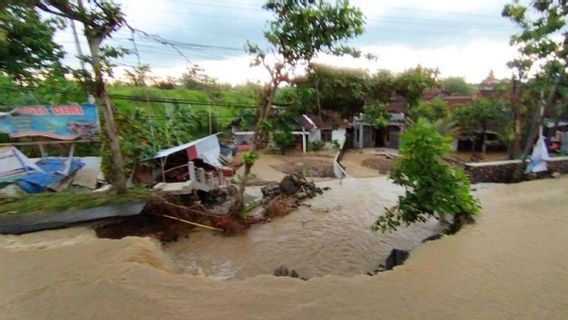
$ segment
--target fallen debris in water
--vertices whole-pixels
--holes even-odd
[[[264,218],[269,218],[287,215],[287,214],[300,206],[302,200],[309,198],[313,198],[319,194],[323,194],[323,189],[317,187],[313,181],[309,181],[296,175],[286,175],[279,184],[273,183],[266,186],[261,189],[264,198],[263,203],[265,209],[264,214]]]
[[[288,277],[297,278],[301,279],[305,281],[308,280],[308,279],[301,277],[297,271],[293,269],[288,269],[286,266],[282,265],[274,270],[274,276],[279,277]]]
[[[397,249],[392,249],[384,264],[380,264],[378,268],[372,272],[368,272],[367,275],[371,276],[375,275],[380,272],[391,270],[395,267],[403,264],[409,256],[409,251]]]

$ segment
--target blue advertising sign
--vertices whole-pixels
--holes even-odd
[[[20,107],[7,114],[0,115],[0,131],[9,134],[10,138],[33,137],[39,136],[62,140],[74,140],[78,138],[84,138],[88,139],[93,138],[99,131],[97,107],[93,104],[85,104],[79,105],[75,104],[73,105],[63,105],[55,106],[37,105]]]

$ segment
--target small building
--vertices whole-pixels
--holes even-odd
[[[322,110],[321,116],[312,114],[302,114],[299,119],[300,122],[306,132],[308,132],[307,139],[308,137],[308,143],[316,141],[324,141],[328,147],[332,147],[335,141],[341,146],[344,145],[347,139],[347,133],[348,129],[352,128],[352,124],[347,120],[342,118],[335,112],[327,110]]]
[[[398,148],[401,133],[402,133],[405,127],[405,115],[401,112],[390,112],[390,123],[384,127],[376,127],[369,124],[363,120],[363,116],[362,112],[359,116],[354,117],[353,124],[353,147],[358,149],[367,148],[383,147]]]

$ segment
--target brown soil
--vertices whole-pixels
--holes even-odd
[[[270,201],[266,207],[264,213],[266,218],[282,217],[288,214],[295,209],[299,207],[299,201],[297,198],[280,195]]]
[[[273,165],[272,167],[277,170],[287,174],[294,174],[303,176],[306,172],[308,176],[325,178],[326,177],[335,177],[333,169],[333,164],[330,160],[326,160],[309,158],[290,158],[288,161],[279,165]]]
[[[361,164],[362,166],[376,170],[380,173],[383,174],[390,172],[394,166],[396,159],[391,159],[384,157],[371,157],[373,158],[368,158],[362,161]]]

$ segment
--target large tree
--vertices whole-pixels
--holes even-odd
[[[5,1],[0,4],[0,71],[12,77],[19,82],[31,82],[54,72],[61,73],[62,69],[60,61],[64,54],[60,46],[53,41],[53,35],[55,30],[63,25],[59,19],[42,19],[36,11],[24,1]]]
[[[268,0],[262,7],[273,14],[273,19],[269,21],[265,36],[271,47],[264,51],[257,45],[248,44],[248,51],[256,56],[253,65],[264,65],[270,76],[270,81],[265,87],[260,105],[257,112],[258,127],[255,137],[255,144],[258,148],[263,142],[263,137],[267,134],[261,129],[267,126],[262,125],[270,116],[275,95],[277,90],[282,83],[290,81],[290,72],[297,70],[300,65],[309,66],[311,61],[319,53],[340,54],[356,54],[356,51],[346,46],[345,41],[363,33],[363,14],[359,9],[351,6],[348,0],[327,1],[323,0]]]
[[[35,6],[47,13],[77,21],[83,25],[84,33],[90,49],[90,56],[86,58],[92,68],[94,79],[94,92],[98,103],[102,108],[104,119],[106,137],[111,151],[111,162],[109,170],[110,180],[117,193],[123,193],[127,191],[122,154],[120,147],[119,138],[116,127],[111,102],[108,96],[105,84],[104,74],[110,67],[104,56],[116,56],[119,51],[110,47],[103,47],[102,43],[121,27],[126,23],[120,6],[110,0],[88,1],[85,5],[82,0],[35,0]]]
[[[406,100],[406,106],[407,111],[415,107],[417,107],[425,91],[439,86],[439,81],[437,80],[438,70],[421,67],[419,64],[417,67],[406,70],[398,75],[394,83],[396,93],[405,98]]]
[[[518,46],[521,58],[526,64],[523,68],[527,69],[526,66],[534,66],[533,71],[537,71],[538,77],[542,82],[539,91],[539,107],[535,112],[529,133],[523,152],[525,160],[539,132],[538,127],[543,125],[543,111],[553,107],[559,96],[560,87],[564,82],[568,65],[568,3],[564,0],[540,0],[532,1],[529,6],[522,5],[516,0],[506,5],[503,10],[503,16],[509,18],[521,28],[520,33],[511,37],[511,44]]]

